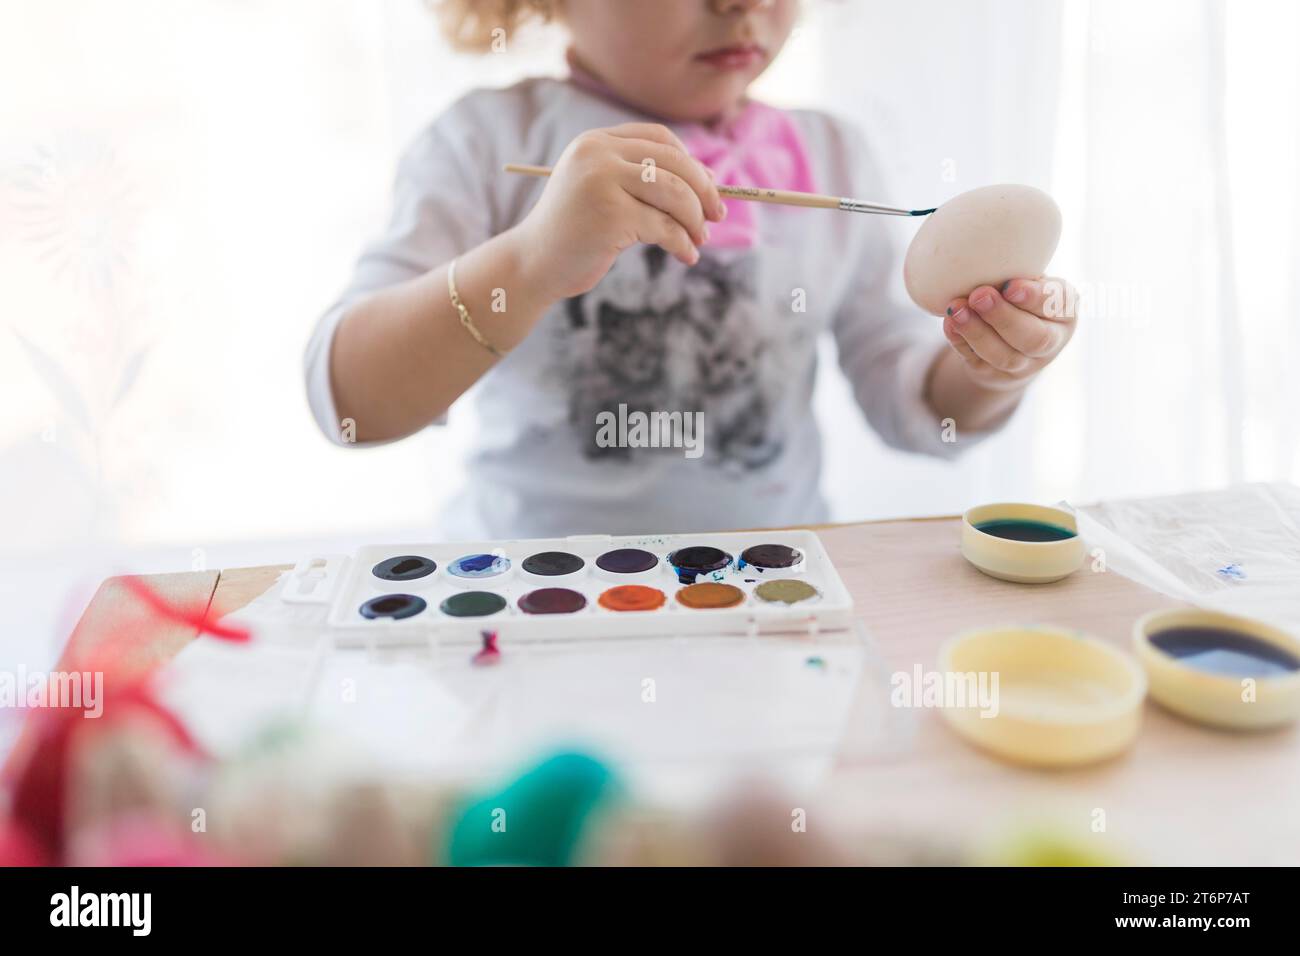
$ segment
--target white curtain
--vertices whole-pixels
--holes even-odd
[[[1063,257],[1094,293],[1071,369],[1079,427],[1075,464],[1077,493],[1091,498],[1153,494],[1248,480],[1297,480],[1300,476],[1296,439],[1298,327],[1292,309],[1300,267],[1300,236],[1297,232],[1297,134],[1300,130],[1300,76],[1294,51],[1300,32],[1300,5],[1279,0],[1092,2],[1067,3],[1065,105],[1061,130],[1067,146],[1058,173],[1060,196],[1076,210]]]
[[[451,428],[361,455],[332,449],[314,432],[298,375],[301,347],[315,318],[341,285],[361,244],[383,221],[396,154],[417,127],[467,88],[559,68],[560,37],[541,37],[502,56],[451,56],[419,0],[45,0],[0,0],[0,294],[0,553],[60,550],[102,541],[212,553],[222,542],[420,533],[453,483],[473,424],[455,413]],[[1277,0],[809,0],[798,33],[758,93],[781,104],[827,107],[862,123],[894,177],[891,200],[924,205],[991,181],[1042,184],[1063,206],[1067,231],[1054,268],[1086,292],[1079,334],[1007,432],[953,467],[884,450],[862,424],[831,361],[817,393],[828,442],[827,486],[838,518],[946,512],[986,498],[1087,499],[1181,491],[1238,480],[1298,480],[1297,406],[1299,223],[1300,4]],[[882,220],[902,247],[913,224]]]

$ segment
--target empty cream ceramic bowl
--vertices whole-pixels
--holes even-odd
[[[963,516],[961,531],[961,552],[968,561],[982,572],[998,579],[1025,584],[1043,584],[1063,579],[1081,566],[1085,556],[1085,543],[1079,535],[1075,516],[1064,509],[1025,503],[996,503],[970,508]],[[979,527],[994,522],[1012,522],[1042,525],[1073,533],[1071,537],[1054,540],[1017,540],[997,536]]]
[[[1300,637],[1256,620],[1203,609],[1187,608],[1153,612],[1139,619],[1134,626],[1134,647],[1148,677],[1151,697],[1166,708],[1187,719],[1216,727],[1244,730],[1274,728],[1300,719],[1300,671],[1268,676],[1222,673],[1202,669],[1166,652],[1152,642],[1152,637],[1176,629],[1200,629],[1231,633],[1272,646],[1293,659],[1300,658]]]
[[[943,204],[927,218],[911,242],[904,261],[904,282],[911,299],[931,315],[943,315],[952,300],[966,296],[982,284],[998,288],[1009,279],[1044,276],[1059,241],[1062,221],[1059,208],[1049,195],[1031,186],[1011,184],[981,187],[961,194]]]
[[[1145,677],[1137,662],[1101,641],[1065,630],[1043,627],[1009,627],[976,631],[953,638],[940,650],[939,669],[947,684],[969,687],[984,675],[984,698],[971,707],[969,701],[944,700],[942,714],[955,731],[972,743],[1009,761],[1039,767],[1063,767],[1090,763],[1113,757],[1129,747],[1137,734],[1146,687]]]

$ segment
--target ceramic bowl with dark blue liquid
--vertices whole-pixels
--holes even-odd
[[[1138,619],[1134,629],[1135,650],[1147,673],[1151,697],[1172,712],[1196,722],[1231,729],[1262,729],[1284,725],[1300,718],[1300,637],[1268,624],[1243,617],[1197,608],[1157,611]]]

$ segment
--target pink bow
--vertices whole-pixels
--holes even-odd
[[[736,118],[716,132],[698,124],[687,124],[677,130],[689,153],[712,170],[718,185],[746,185],[809,192],[815,191],[804,140],[793,120],[783,111],[751,100]],[[710,247],[752,247],[758,240],[754,203],[724,198],[728,213],[723,222],[710,224]]]

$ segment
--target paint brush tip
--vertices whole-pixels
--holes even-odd
[[[938,207],[922,210],[912,210],[909,214],[913,217],[930,215],[936,211]]]

